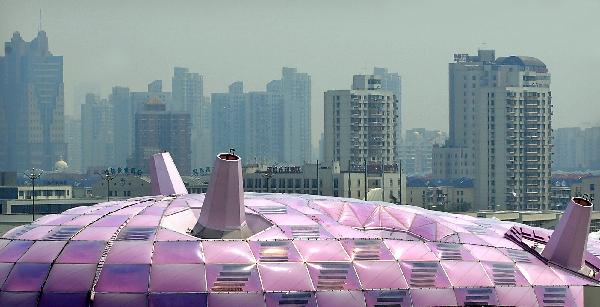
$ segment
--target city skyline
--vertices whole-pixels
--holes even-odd
[[[174,66],[183,66],[205,77],[205,93],[223,92],[228,84],[241,79],[249,91],[264,90],[264,84],[277,76],[281,66],[295,67],[312,75],[312,118],[322,118],[322,93],[329,89],[341,89],[349,87],[347,76],[367,72],[375,66],[385,67],[400,74],[405,82],[403,98],[404,129],[419,127],[446,131],[448,122],[446,65],[454,53],[470,53],[479,48],[495,49],[499,54],[517,54],[534,55],[544,61],[553,72],[556,127],[598,125],[599,111],[593,107],[600,92],[592,85],[600,72],[584,68],[598,63],[598,45],[586,38],[598,24],[591,14],[599,4],[590,0],[567,4],[555,2],[545,6],[537,5],[539,1],[518,4],[521,10],[511,10],[511,3],[495,8],[494,14],[478,14],[487,6],[470,1],[462,1],[463,5],[439,3],[441,13],[429,12],[423,20],[415,20],[411,15],[426,10],[427,4],[383,2],[376,6],[359,3],[341,10],[346,16],[336,24],[323,18],[301,18],[309,6],[291,5],[292,11],[275,2],[264,2],[254,8],[269,6],[269,14],[251,10],[245,21],[233,22],[247,4],[228,2],[219,4],[203,3],[194,4],[185,13],[178,7],[166,9],[157,4],[150,4],[141,16],[130,14],[136,3],[123,4],[115,13],[107,3],[93,5],[76,16],[57,19],[68,5],[77,10],[77,3],[16,3],[0,2],[0,12],[20,11],[20,14],[7,14],[0,18],[0,34],[6,38],[18,29],[26,39],[32,37],[38,28],[39,8],[43,9],[43,27],[53,39],[51,46],[55,53],[65,55],[65,98],[68,116],[74,112],[73,93],[78,84],[96,84],[104,95],[115,85],[128,86],[132,89],[141,89],[150,80],[167,79]],[[504,23],[502,28],[493,27],[499,17],[509,14],[517,19],[524,14],[531,18],[550,21],[544,27],[527,29],[527,39],[503,34],[523,32],[521,25]],[[360,17],[363,12],[372,13],[381,8],[382,33],[366,37],[361,25],[369,19]],[[316,5],[316,17],[330,14],[339,7],[334,2]],[[292,21],[285,30],[272,26],[278,19],[288,17]],[[217,14],[235,4],[235,9],[216,23]],[[161,27],[165,23],[148,24],[145,20],[169,20],[169,27]],[[362,37],[363,43],[348,44],[352,36]],[[433,17],[446,27],[427,25]],[[387,36],[385,42],[370,52],[376,41]],[[322,123],[318,120],[313,126],[313,131],[322,131]],[[261,44],[263,35],[278,38]],[[319,134],[313,132],[312,143],[317,144]],[[87,61],[87,54],[95,54],[95,61]],[[95,20],[93,29],[83,20]],[[330,39],[327,48],[316,47]],[[254,41],[248,32],[259,33]],[[237,44],[244,44],[244,49],[231,48]],[[587,110],[574,115],[573,109]],[[175,14],[183,13],[177,19],[169,18]],[[448,35],[463,32],[470,35]],[[569,55],[569,61],[563,61],[565,55]],[[176,52],[167,46],[176,46]],[[464,4],[470,8],[463,12]],[[289,40],[298,35],[300,39]]]

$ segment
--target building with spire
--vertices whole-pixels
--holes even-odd
[[[0,58],[0,123],[0,169],[21,171],[33,167],[45,169],[52,169],[56,161],[62,156],[68,160],[64,132],[63,57],[53,55],[50,51],[46,32],[40,30],[35,38],[31,42],[24,41],[19,32],[15,32],[10,41],[4,44],[5,55]]]

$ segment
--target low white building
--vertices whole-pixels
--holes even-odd
[[[244,185],[244,191],[249,192],[276,193],[294,193],[365,199],[367,193],[373,189],[380,188],[383,196],[383,201],[406,204],[406,179],[405,175],[388,168],[384,173],[379,169],[368,169],[367,174],[363,171],[357,172],[340,171],[340,164],[336,162],[332,165],[308,164],[301,166],[270,166],[255,164],[245,166],[243,171]]]
[[[36,200],[50,200],[65,199],[69,199],[73,198],[73,187],[69,185],[43,185],[39,186],[35,185],[35,194]],[[17,199],[22,200],[32,199],[33,193],[33,188],[30,184],[29,186],[18,186],[18,192]]]

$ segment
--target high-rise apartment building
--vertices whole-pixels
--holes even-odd
[[[230,85],[227,93],[211,93],[212,130],[213,146],[215,152],[225,152],[230,148],[235,148],[237,152],[244,156],[246,140],[245,137],[245,102],[246,98],[243,89],[243,82],[237,81]]]
[[[134,129],[135,139],[133,162],[128,164],[143,170],[148,170],[148,159],[154,154],[166,151],[170,153],[180,173],[185,174],[191,174],[191,123],[190,114],[186,113],[167,111],[166,104],[156,96],[149,99],[144,105],[142,110],[136,112]]]
[[[81,158],[82,168],[84,172],[107,168],[114,165],[113,154],[114,156],[114,138],[113,109],[111,104],[106,99],[94,94],[87,94],[85,103],[81,105]]]
[[[245,121],[246,155],[247,159],[253,159],[268,162],[281,162],[283,157],[282,152],[282,111],[281,104],[275,99],[270,99],[268,92],[250,92],[246,94]]]
[[[0,120],[0,169],[21,171],[31,167],[53,170],[54,163],[62,158],[66,159],[67,148],[64,138],[64,116],[63,61],[62,56],[55,56],[49,51],[48,38],[44,31],[39,31],[36,37],[30,42],[24,41],[18,31],[14,33],[10,42],[6,42],[4,47],[5,55],[0,58]]]
[[[131,155],[133,151],[133,127],[134,109],[129,88],[117,86],[112,88],[112,92],[109,99],[113,112],[114,150],[113,163],[118,166],[125,166],[127,160]]]
[[[434,145],[440,145],[444,143],[446,139],[446,133],[438,130],[428,130],[424,128],[415,128],[407,130],[405,136],[401,142],[398,154],[402,163],[402,167],[407,175],[411,176],[415,175],[420,176],[428,175],[432,173],[432,154]]]
[[[324,146],[324,162],[339,161],[342,170],[357,170],[364,166],[365,160],[368,165],[395,165],[397,161],[397,122],[398,118],[396,97],[393,92],[381,89],[381,80],[378,76],[370,75],[354,75],[352,90],[331,90],[324,93]]]
[[[398,143],[397,141],[398,148],[402,143],[402,109],[401,86],[401,76],[397,73],[389,72],[387,68],[375,67],[373,73],[373,74],[381,79],[381,89],[384,90],[390,91],[396,96],[397,110],[397,123],[396,132]]]
[[[476,209],[504,209],[537,210],[547,209],[549,205],[552,127],[551,126],[552,106],[550,86],[550,75],[545,64],[537,58],[521,56],[512,56],[496,58],[494,50],[479,50],[478,55],[456,54],[454,63],[449,63],[449,110],[450,132],[448,142],[443,146],[434,148],[434,177],[448,179],[467,177],[474,178]]]
[[[172,105],[169,109],[175,112],[185,112],[191,114],[192,132],[192,165],[195,167],[202,167],[211,165],[215,154],[212,149],[211,122],[209,103],[204,101],[203,84],[203,79],[200,74],[190,72],[188,68],[175,67],[172,82]]]
[[[299,73],[296,68],[283,67],[282,72],[281,85],[283,101],[283,145],[284,161],[289,163],[298,165],[311,160],[311,151],[312,149],[311,140],[311,77],[306,73]]]

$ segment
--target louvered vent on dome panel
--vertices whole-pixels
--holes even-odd
[[[320,236],[319,225],[307,225],[305,226],[291,226],[292,234],[293,238],[319,238]]]
[[[380,260],[379,252],[380,250],[380,245],[381,241],[377,240],[355,240],[353,250],[352,252],[354,256],[354,260]]]
[[[312,299],[313,294],[308,292],[297,292],[293,293],[283,293],[280,298],[278,304],[279,302],[279,306],[305,306],[309,305],[309,304]]]
[[[262,241],[258,243],[260,247],[259,255],[260,261],[265,262],[288,262],[289,245],[289,241]]]
[[[320,290],[343,290],[346,283],[347,276],[350,269],[350,263],[324,263],[320,264],[320,268],[318,273],[318,277],[317,288]]]
[[[455,244],[439,243],[436,246],[440,253],[440,259],[443,260],[462,260],[462,256],[460,250],[460,245]]]
[[[508,255],[512,260],[516,262],[527,263],[531,263],[530,257],[529,259],[530,254],[522,250],[518,250],[508,249],[507,251]]]
[[[118,234],[117,240],[149,240],[154,234],[156,230],[156,227],[126,227]]]
[[[567,298],[567,288],[563,287],[545,287],[543,293],[543,297],[542,301],[544,306],[565,306],[566,296]]]
[[[222,268],[216,280],[211,289],[212,291],[219,292],[241,292],[245,286],[249,279],[252,271],[248,270],[248,265],[239,264],[227,264],[222,266]]]
[[[511,286],[516,285],[515,276],[515,271],[516,269],[514,263],[492,263],[493,280],[495,285],[504,286]]]
[[[385,307],[394,306],[402,306],[406,299],[410,301],[408,297],[408,290],[397,290],[393,291],[382,291],[379,295],[376,300],[375,307],[380,307],[387,306]]]
[[[435,287],[435,282],[439,264],[438,262],[412,262],[410,283],[411,287]]]
[[[466,289],[466,294],[464,302],[466,306],[488,306],[489,304],[490,298],[493,294],[491,288],[477,288],[473,289]]]
[[[7,236],[4,238],[13,239],[14,239],[33,229],[35,229],[37,226],[30,224],[29,225],[25,225],[18,228],[11,233]]]
[[[50,240],[67,240],[69,239],[81,230],[82,226],[62,226],[47,236],[46,237],[45,239]]]
[[[282,205],[275,205],[271,206],[258,206],[253,209],[256,209],[259,213],[264,214],[286,214],[287,212],[287,207]]]
[[[483,227],[479,226],[469,225],[463,226],[463,228],[464,228],[470,232],[477,235],[483,235],[487,234],[487,229]]]

